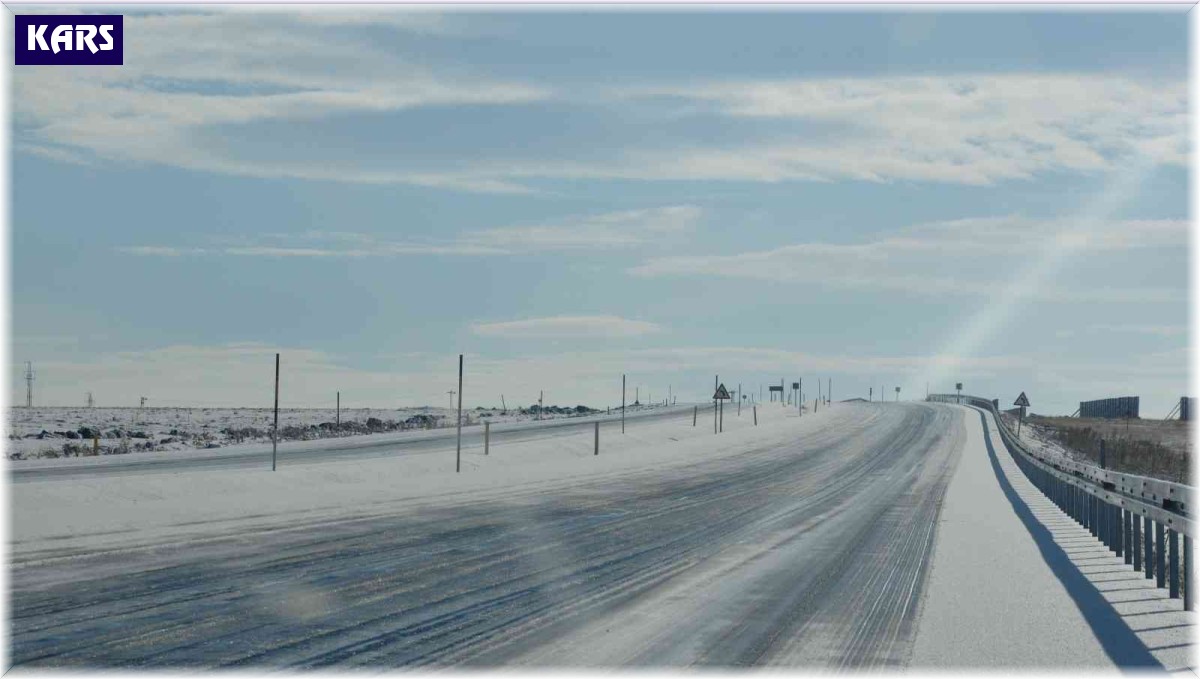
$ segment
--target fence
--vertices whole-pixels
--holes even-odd
[[[1080,418],[1139,418],[1140,397],[1130,396],[1080,402],[1079,413]]]
[[[960,402],[992,413],[1005,446],[1023,472],[1038,489],[1118,556],[1148,579],[1154,579],[1158,588],[1168,588],[1171,599],[1182,597],[1185,610],[1195,610],[1191,588],[1194,553],[1192,541],[1196,534],[1196,526],[1190,515],[1193,487],[1149,477],[1114,472],[1068,459],[1045,455],[1027,450],[1004,424],[991,400],[963,395]],[[959,403],[957,395],[935,394],[928,397],[929,401]]]

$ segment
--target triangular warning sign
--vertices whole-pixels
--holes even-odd
[[[731,398],[729,393],[724,384],[720,384],[717,389],[713,397],[714,400],[730,400]]]
[[[1021,391],[1021,393],[1014,403],[1015,406],[1028,407],[1031,405],[1025,393]]]

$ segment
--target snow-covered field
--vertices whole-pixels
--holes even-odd
[[[1038,417],[1025,419],[1020,428],[1020,437],[1024,445],[1043,454],[1092,465],[1098,465],[1098,450],[1092,449],[1090,455],[1063,442],[1063,430],[1089,430],[1109,442],[1108,468],[1121,472],[1161,478],[1180,483],[1191,483],[1188,461],[1191,456],[1190,429],[1187,422],[1165,420],[1119,420]],[[1013,433],[1018,432],[1017,419],[1010,414],[1001,414],[1006,426]]]
[[[830,427],[840,418],[853,417],[837,406],[798,418],[794,410],[770,406],[758,408],[759,427],[754,426],[752,408],[745,408],[739,418],[734,407],[725,413],[722,435],[713,435],[712,411],[702,412],[695,427],[689,411],[667,420],[644,423],[632,420],[623,435],[618,421],[601,424],[600,456],[594,456],[594,431],[505,445],[493,444],[487,457],[479,444],[463,447],[462,473],[455,473],[454,441],[448,440],[443,453],[282,464],[275,473],[268,469],[116,475],[67,481],[14,483],[10,487],[13,544],[16,551],[45,547],[41,540],[50,539],[57,548],[84,542],[91,545],[168,535],[178,538],[205,530],[229,531],[244,520],[254,524],[362,514],[443,500],[460,502],[464,493],[481,498],[519,494],[536,495],[542,488],[696,462],[793,440],[806,432]]]
[[[5,457],[14,460],[45,459],[92,455],[94,445],[102,455],[159,451],[209,449],[244,443],[270,442],[274,413],[270,408],[152,408],[14,407],[9,409]],[[456,412],[447,408],[423,407],[406,409],[341,409],[339,422],[336,409],[281,409],[279,413],[280,441],[309,440],[450,427],[454,426]],[[537,412],[524,409],[476,409],[463,412],[465,427],[483,422],[522,422],[538,419]],[[547,405],[541,419],[556,419],[590,414],[583,406],[560,407]]]

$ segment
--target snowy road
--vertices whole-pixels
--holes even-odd
[[[400,509],[373,517],[235,534],[199,542],[57,555],[45,561],[16,559],[11,574],[11,660],[22,666],[136,666],[141,667],[511,665],[574,666],[738,666],[873,667],[902,666],[909,660],[941,502],[966,438],[962,414],[949,406],[926,404],[845,404],[806,421],[806,433],[689,464],[566,480],[502,498],[473,496],[429,510]]]
[[[95,458],[79,458],[48,461],[23,461],[10,466],[10,478],[15,482],[76,479],[115,474],[173,473],[181,471],[260,468],[271,465],[271,448],[269,444],[250,444],[209,451],[143,453]],[[456,431],[452,428],[394,434],[364,435],[279,444],[278,464],[307,463],[353,458],[375,457],[440,452],[455,447]],[[587,417],[555,419],[493,425],[489,436],[494,445],[533,441],[591,430],[597,420],[603,423],[620,422],[619,414]],[[626,416],[630,427],[670,419],[692,419],[691,405],[634,411]],[[473,426],[462,429],[463,445],[483,445],[483,426]]]

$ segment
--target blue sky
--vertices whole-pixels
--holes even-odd
[[[832,378],[838,399],[901,386],[903,398],[965,382],[968,392],[1007,399],[1027,390],[1037,412],[1070,413],[1082,399],[1140,394],[1146,416],[1163,416],[1187,387],[1187,24],[1183,12],[1080,12],[550,11],[210,10],[125,10],[125,66],[112,68],[24,67],[13,70],[12,361],[35,361],[39,403],[122,405],[270,405],[273,352],[284,356],[284,406],[328,406],[338,388],[348,406],[391,407],[444,402],[460,352],[467,354],[465,405],[531,403],[543,388],[550,403],[619,404],[620,373],[655,397],[708,398],[713,374],[750,389],[777,380]],[[23,402],[21,370],[15,369],[10,397]]]

